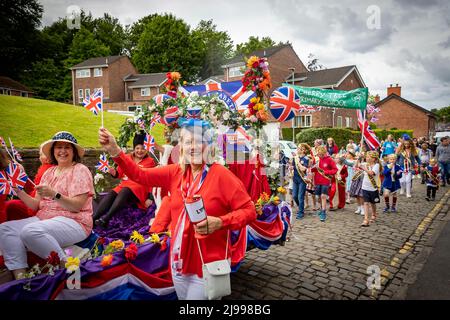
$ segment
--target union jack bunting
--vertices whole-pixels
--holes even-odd
[[[156,124],[157,123],[162,123],[161,116],[159,115],[160,114],[154,113],[153,117],[151,119],[150,124],[150,128],[153,128]]]
[[[155,144],[154,137],[148,134],[146,134],[144,141],[144,146],[145,150],[150,151],[148,152],[153,152],[154,150]]]
[[[270,100],[270,110],[275,119],[281,122],[287,121],[293,118],[300,109],[300,98],[297,92],[293,88],[287,87],[280,87],[272,93]]]
[[[165,100],[172,99],[172,97],[166,94],[159,94],[153,97],[153,100],[158,106],[162,105],[162,104]]]
[[[8,176],[11,187],[20,189],[21,190],[23,189],[28,179],[28,177],[24,170],[18,164],[11,162],[6,169],[6,175]]]
[[[164,112],[164,116],[161,120],[161,123],[165,125],[169,125],[175,121],[176,121],[178,117],[177,113],[178,111],[178,107],[176,106],[169,106]]]
[[[109,166],[107,157],[105,153],[104,153],[100,155],[99,161],[95,167],[98,170],[105,173],[109,172]]]
[[[361,131],[364,139],[371,150],[377,149],[381,145],[380,142],[370,127],[368,121],[365,117],[365,111],[357,110],[358,120],[358,124]]]
[[[83,106],[88,110],[92,112],[93,112],[94,115],[98,115],[99,111],[100,113],[102,109],[102,104],[103,94],[101,89],[96,89],[93,94],[85,98],[83,102]]]
[[[0,171],[0,195],[9,195],[13,193],[13,191],[11,187],[8,179],[6,173],[5,173],[2,171]]]

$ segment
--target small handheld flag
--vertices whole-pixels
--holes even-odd
[[[155,113],[154,114],[152,118],[151,117],[150,125],[150,129],[151,129],[157,124],[155,123],[159,123],[163,122],[161,120],[161,116],[159,114]]]
[[[0,171],[0,195],[9,195],[13,193],[13,191],[8,180],[6,173],[5,173],[2,171]]]
[[[102,128],[103,126],[103,93],[102,89],[96,89],[93,94],[85,98],[83,102],[83,106],[88,110],[92,112],[93,112],[94,115],[99,115],[97,114],[101,112],[101,116]]]
[[[13,156],[18,162],[22,162],[23,160],[21,156],[17,150],[15,148],[10,138],[9,139],[10,144],[11,148],[11,151]]]
[[[110,172],[109,171],[109,165],[107,157],[105,153],[104,153],[100,155],[99,161],[95,167],[98,170],[104,173]]]
[[[6,175],[8,176],[10,184],[12,188],[17,188],[21,190],[24,188],[26,183],[28,179],[28,177],[24,170],[18,164],[11,162],[6,169]]]
[[[145,150],[149,151],[149,152],[153,153],[155,146],[155,144],[154,137],[148,134],[146,134],[144,141],[144,146]]]

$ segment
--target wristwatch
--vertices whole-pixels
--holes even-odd
[[[53,200],[59,200],[61,198],[61,194],[60,193],[56,193],[54,197],[53,196]]]

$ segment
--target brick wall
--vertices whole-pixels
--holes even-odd
[[[295,68],[295,73],[303,72],[307,72],[306,68],[295,52],[291,46],[286,46],[268,58],[269,68],[271,76],[272,82],[273,90],[279,87],[291,73],[290,68]]]
[[[124,102],[104,103],[104,105],[105,111],[110,110],[128,111],[128,106],[138,106],[143,104],[143,100],[142,102],[136,101],[126,101],[128,102],[122,101]]]
[[[75,77],[74,82],[75,99],[74,104],[80,104],[79,99],[78,90],[83,88],[83,98],[85,98],[85,90],[90,88],[90,94],[92,94],[95,88],[103,88],[104,100],[108,98],[110,94],[109,77],[109,68],[102,68],[102,77],[94,77],[94,69],[90,67],[90,77],[84,78],[76,78],[76,70],[73,71],[73,76]]]
[[[125,101],[125,85],[123,79],[127,74],[133,74],[137,73],[136,69],[132,64],[128,57],[124,56],[117,60],[109,66],[110,71],[109,78],[110,89],[109,96],[109,101],[112,102]]]
[[[161,92],[160,88],[156,87],[151,87],[150,90],[150,96],[142,96],[141,93],[141,89],[143,88],[134,88],[129,90],[132,90],[132,95],[131,97],[133,101],[147,101],[151,99],[153,97]]]
[[[434,125],[434,119],[430,121],[428,115],[424,112],[394,97],[378,105],[381,111],[377,115],[378,119],[377,128],[384,129],[398,128],[399,129],[413,129],[413,135],[416,137],[426,136],[428,137],[430,129],[434,133],[434,126],[430,128],[430,125]]]

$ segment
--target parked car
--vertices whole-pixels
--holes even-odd
[[[269,144],[273,147],[277,147],[278,146],[280,151],[283,151],[284,155],[288,158],[290,159],[293,157],[293,153],[295,153],[297,149],[297,148],[296,144],[291,141],[285,140],[281,140],[277,141],[274,141]]]

